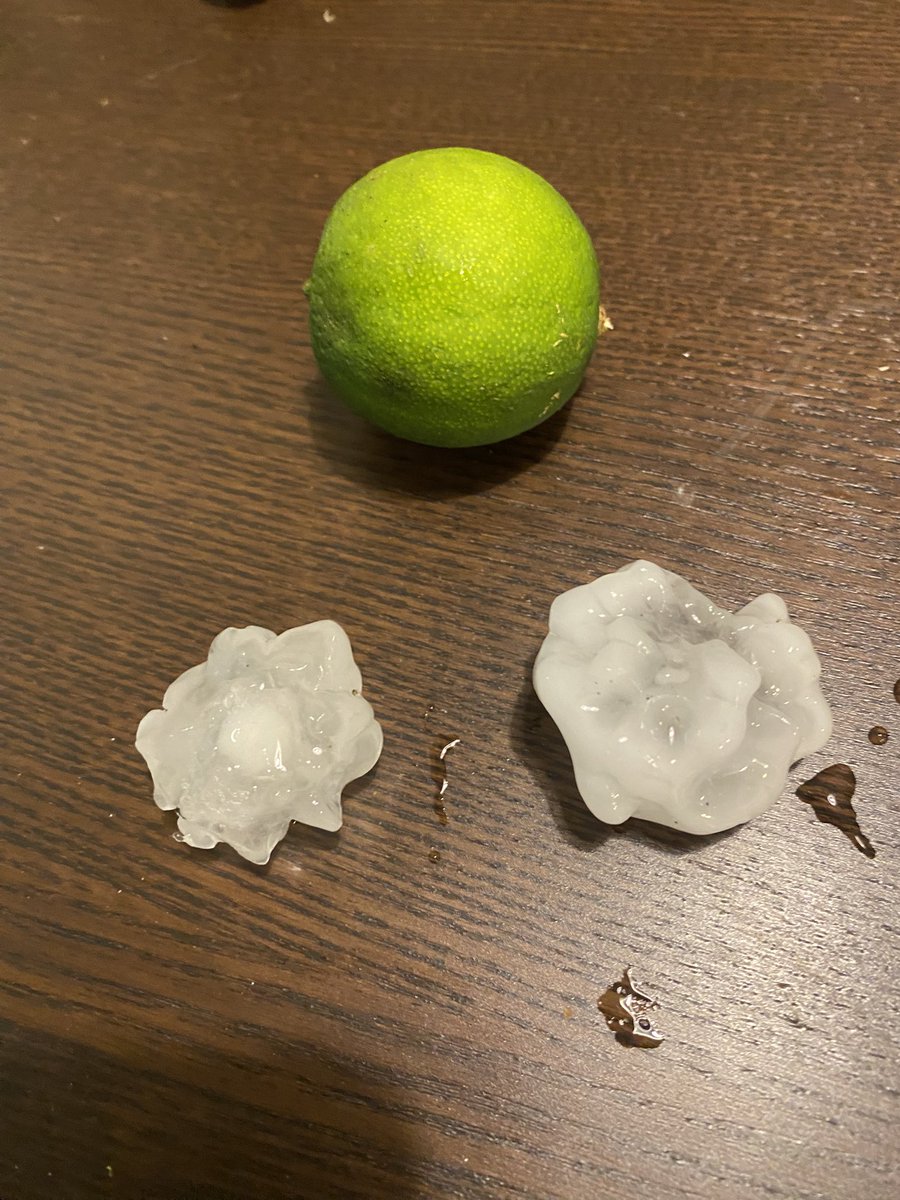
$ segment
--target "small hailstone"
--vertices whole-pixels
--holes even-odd
[[[249,861],[264,865],[293,820],[334,832],[342,825],[341,792],[346,784],[371,770],[381,753],[382,732],[369,703],[361,697],[362,680],[345,631],[333,621],[323,620],[276,634],[260,627],[228,628],[213,640],[207,660],[183,673],[166,690],[162,708],[149,712],[139,724],[135,744],[151,770],[156,805],[165,810],[178,809],[179,839],[194,847],[211,848],[224,841]]]
[[[602,821],[616,824],[635,816],[693,833],[715,833],[741,823],[769,808],[782,792],[792,762],[821,748],[831,734],[831,713],[819,687],[820,663],[807,635],[790,621],[784,602],[774,594],[764,594],[734,614],[719,608],[681,577],[642,560],[556,597],[550,612],[550,629],[533,668],[536,692],[563,734],[572,758],[578,788],[589,809]]]

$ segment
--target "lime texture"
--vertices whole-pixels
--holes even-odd
[[[342,194],[326,222],[306,290],[309,298],[312,347],[324,378],[351,408],[397,436],[434,446],[463,447],[500,441],[538,424],[564,405],[578,388],[598,333],[599,281],[596,257],[587,231],[564,198],[540,176],[511,159],[476,149],[446,148],[411,153],[376,167]]]

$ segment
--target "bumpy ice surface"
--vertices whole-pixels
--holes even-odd
[[[154,781],[154,799],[161,809],[179,809],[178,827],[183,840],[194,847],[211,848],[223,840],[251,862],[265,864],[293,820],[334,832],[342,825],[341,793],[344,786],[373,767],[382,749],[382,733],[369,703],[360,696],[362,681],[345,631],[333,621],[324,620],[276,634],[260,627],[228,628],[213,640],[207,661],[186,671],[167,688],[161,709],[150,711],[139,724],[135,745],[146,760]]]
[[[790,621],[784,602],[774,594],[761,595],[735,614],[722,610],[679,576],[644,560],[558,596],[550,609],[550,631],[535,662],[534,683],[538,695],[560,729],[571,753],[578,788],[589,809],[604,822],[618,823],[635,816],[693,833],[715,833],[743,822],[767,809],[781,794],[792,762],[823,747],[831,733],[831,713],[819,687],[820,663],[806,634]]]

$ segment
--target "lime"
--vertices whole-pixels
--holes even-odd
[[[326,221],[308,284],[312,348],[325,379],[350,407],[392,433],[416,442],[458,448],[506,439],[541,422],[567,402],[580,383],[598,333],[599,283],[596,258],[588,233],[565,199],[543,178],[517,162],[489,152],[465,148],[446,148],[411,153],[376,167],[344,192]]]

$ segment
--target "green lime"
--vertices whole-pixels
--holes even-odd
[[[597,338],[600,281],[594,249],[585,228],[563,197],[543,178],[509,158],[474,149],[446,148],[410,153],[375,168],[344,192],[326,221],[308,284],[312,346],[323,376],[350,407],[392,433],[420,443],[458,447],[490,443],[513,436],[541,422],[565,404],[577,389]]]

